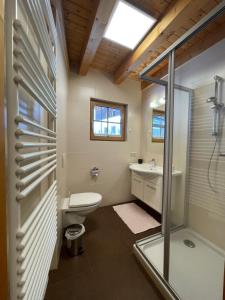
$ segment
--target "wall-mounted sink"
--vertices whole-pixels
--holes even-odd
[[[161,176],[163,176],[163,167],[159,166],[151,167],[150,164],[146,163],[140,164],[134,163],[129,165],[129,169],[135,172],[141,173],[144,174],[151,174]],[[173,170],[172,174],[173,176],[177,176],[182,174],[182,172],[177,170]]]

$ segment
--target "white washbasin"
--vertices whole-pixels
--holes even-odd
[[[129,169],[131,170],[139,173],[152,174],[160,176],[163,176],[163,167],[159,166],[151,167],[150,164],[146,163],[141,164],[135,163],[129,165]],[[181,175],[182,173],[181,171],[173,170],[172,175],[174,176]]]

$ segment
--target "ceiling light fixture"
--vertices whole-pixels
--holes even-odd
[[[165,105],[165,101],[166,103],[165,98],[166,97],[162,97],[162,98],[155,100],[151,101],[150,106],[152,108],[157,108],[161,106]]]
[[[123,0],[119,0],[116,5],[108,25],[105,32],[104,37],[131,49],[134,49],[140,41],[151,28],[157,20],[150,16]]]

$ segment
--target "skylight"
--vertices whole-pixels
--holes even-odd
[[[148,15],[126,2],[122,0],[120,0],[117,4],[112,15],[105,33],[104,37],[133,50],[139,42],[155,23],[156,19]]]

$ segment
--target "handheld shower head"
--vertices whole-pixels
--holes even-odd
[[[215,97],[210,97],[205,101],[208,103],[214,103],[215,106],[217,103],[217,98]]]
[[[212,103],[210,102],[216,103],[216,97],[210,97],[205,101],[208,103]]]

